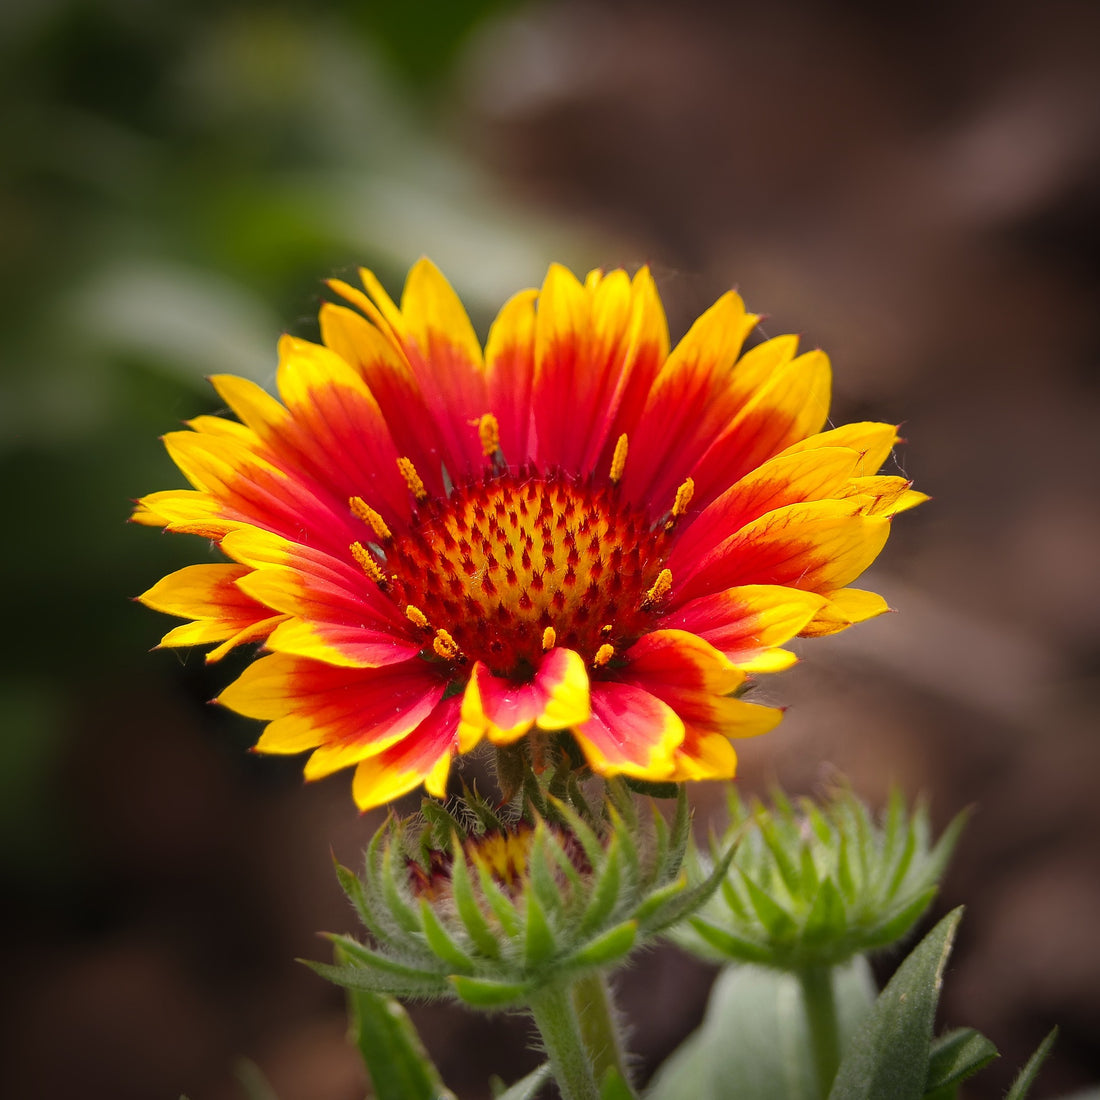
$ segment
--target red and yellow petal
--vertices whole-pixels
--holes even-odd
[[[813,618],[800,632],[802,637],[820,637],[836,633],[850,626],[888,612],[890,608],[885,599],[877,593],[853,588],[844,588],[826,594],[826,601]]]
[[[406,737],[382,752],[366,758],[357,765],[353,781],[353,796],[359,809],[364,811],[390,802],[414,789],[422,783],[429,794],[437,798],[445,797],[450,765],[457,748],[456,730],[460,705],[459,697],[453,696],[438,703],[429,715]]]
[[[846,495],[860,461],[859,452],[846,448],[824,448],[816,450],[779,456],[763,463],[736,482],[686,525],[678,537],[670,564],[675,576],[679,575],[681,563],[699,559],[745,525],[778,508],[794,504]]]
[[[548,731],[570,728],[586,721],[591,713],[588,675],[581,657],[570,649],[554,648],[545,655],[531,682],[519,683],[495,676],[481,661],[475,665],[463,696],[459,737],[460,751],[467,752],[484,737],[499,745],[508,744],[518,739],[535,727]]]
[[[228,643],[208,654],[207,661],[217,660],[233,646],[264,638],[284,619],[281,614],[273,616],[270,608],[247,595],[237,583],[250,572],[248,567],[227,563],[187,566],[165,577],[138,598],[144,605],[161,612],[195,620],[172,629],[162,639],[159,647],[174,647],[206,644],[213,642]]]
[[[687,780],[730,779],[735,776],[737,757],[729,739],[734,737],[740,739],[759,736],[774,729],[782,719],[783,711],[738,699],[725,699],[716,710],[714,724],[687,724],[684,741],[676,751],[673,770],[668,779],[678,782]]]
[[[379,753],[402,740],[428,716],[444,694],[445,684],[425,662],[415,659],[381,669],[347,669],[282,654],[275,654],[259,659],[222,693],[218,701],[238,713],[269,722],[256,745],[257,752],[291,754],[314,749],[305,769],[306,778],[317,778]]]
[[[773,585],[747,585],[730,588],[699,598],[668,612],[658,623],[662,628],[683,630],[697,635],[716,649],[740,669],[747,672],[778,671],[795,663],[795,656],[788,651],[778,648],[802,632],[826,603],[826,597],[787,586]]]
[[[863,455],[863,461],[858,473],[863,476],[876,473],[889,456],[899,439],[896,425],[873,422],[856,422],[810,436],[787,447],[782,453],[789,454],[826,447],[847,447]]]
[[[851,502],[828,500],[791,505],[771,512],[741,529],[697,562],[683,562],[679,573],[672,567],[678,600],[686,601],[718,590],[748,584],[779,584],[819,593],[842,588],[858,577],[877,557],[888,537],[891,522],[885,517],[861,515]]]
[[[756,391],[750,395],[721,433],[689,471],[695,485],[696,507],[704,507],[724,490],[728,484],[784,450],[788,446],[819,430],[827,419],[831,393],[831,367],[826,355],[819,350],[806,353],[776,367]]]
[[[739,397],[729,385],[730,372],[746,337],[758,319],[746,311],[740,296],[732,291],[723,296],[699,318],[668,357],[653,382],[635,429],[624,428],[636,444],[623,477],[623,492],[633,500],[669,503],[679,485],[737,412]]]
[[[533,401],[540,464],[587,472],[599,457],[611,426],[616,398],[633,349],[632,331],[635,314],[634,287],[624,271],[591,273],[584,286],[561,265],[552,265],[538,298],[535,347],[536,367]]]
[[[593,771],[602,776],[624,775],[645,780],[663,781],[671,774],[675,749],[684,739],[684,723],[669,705],[635,684],[606,681],[593,683],[591,689],[591,717],[574,729],[575,737]]]
[[[535,373],[536,290],[528,289],[513,296],[502,309],[489,330],[485,353],[489,409],[497,418],[502,453],[514,469],[534,457],[531,449],[533,416],[532,396]]]

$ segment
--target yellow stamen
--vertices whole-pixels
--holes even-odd
[[[677,491],[671,513],[673,517],[679,517],[685,513],[690,503],[694,493],[694,481],[689,476],[681,485]]]
[[[627,434],[623,432],[618,439],[612,457],[610,472],[610,479],[612,484],[616,484],[621,480],[625,467],[628,450],[628,441]]]
[[[437,655],[446,660],[454,660],[460,653],[459,647],[449,632],[444,629],[439,629],[433,641],[433,648]]]
[[[612,634],[613,630],[613,625],[609,623],[601,626],[600,631],[601,636],[608,637]]]
[[[500,448],[499,424],[495,416],[490,413],[485,413],[478,422],[478,431],[483,453],[487,457],[494,455]]]
[[[412,604],[408,604],[405,609],[405,615],[413,624],[422,629],[428,628],[430,624],[427,618],[421,610]]]
[[[670,569],[666,568],[661,571],[653,585],[647,593],[645,599],[645,604],[652,604],[657,602],[664,598],[669,592],[672,586],[672,574]]]
[[[418,502],[427,498],[427,491],[411,460],[407,457],[398,457],[397,462],[398,468],[410,492]]]
[[[349,505],[353,514],[360,520],[370,526],[380,541],[390,540],[392,533],[380,514],[368,505],[359,496],[354,496],[349,499]]]
[[[553,626],[549,626],[544,629],[542,640],[542,650],[547,651],[553,649],[556,643],[556,632]]]
[[[615,650],[611,644],[605,643],[599,647],[594,658],[593,663],[596,667],[603,667],[607,665],[614,655]]]
[[[362,544],[357,541],[351,544],[350,550],[357,563],[368,577],[381,587],[385,587],[388,583],[387,579],[381,568]]]

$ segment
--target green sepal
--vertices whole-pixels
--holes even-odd
[[[1045,1038],[1017,1077],[1009,1091],[1006,1095],[1005,1100],[1025,1100],[1041,1069],[1052,1049],[1058,1034],[1058,1029],[1054,1028]]]
[[[661,907],[652,911],[642,923],[643,929],[647,932],[663,931],[694,913],[715,893],[727,874],[737,848],[735,840],[714,867],[710,875],[696,885],[684,890],[675,890],[662,900]],[[669,885],[678,887],[678,882]]]
[[[931,886],[913,899],[905,906],[876,928],[872,941],[868,945],[869,949],[888,946],[905,936],[933,901],[938,892],[938,886]]]
[[[474,894],[466,858],[460,844],[455,843],[453,849],[454,857],[451,869],[451,887],[457,913],[468,935],[481,953],[490,958],[498,958],[500,954],[500,945]]]
[[[524,955],[528,967],[539,967],[553,957],[556,951],[556,945],[553,933],[541,901],[534,890],[528,890],[526,896],[526,915],[524,939]]]
[[[962,1028],[947,1033],[934,1041],[930,1052],[925,1090],[926,1097],[938,1090],[952,1087],[965,1080],[986,1066],[998,1056],[997,1048],[989,1040],[974,1029]]]
[[[580,933],[586,934],[603,924],[613,910],[620,897],[621,885],[621,865],[620,846],[617,833],[612,835],[606,851],[606,855],[594,884],[591,888],[588,904],[580,923]]]
[[[463,1001],[473,1007],[484,1009],[494,1009],[507,1007],[525,1002],[530,996],[531,988],[527,983],[517,982],[505,982],[459,975],[452,975],[447,979],[457,996]]]
[[[519,934],[521,926],[519,915],[514,905],[495,882],[491,874],[479,864],[474,863],[483,895],[500,923],[504,934],[512,940]]]
[[[527,871],[530,891],[536,895],[545,912],[562,908],[562,894],[551,867],[551,860],[557,865],[550,850],[560,848],[555,837],[541,822],[535,832],[528,857]]]
[[[922,1100],[929,1071],[931,1036],[944,971],[962,911],[959,907],[942,919],[904,961],[876,1001],[871,1013],[853,1038],[838,1071],[828,1100],[878,1100],[884,1096],[895,1100]]]
[[[394,871],[395,844],[387,843],[383,849],[381,883],[384,898],[387,908],[402,929],[409,933],[418,934],[423,931],[418,915],[406,901],[398,887]]]
[[[360,920],[375,939],[392,947],[399,948],[403,942],[403,937],[392,929],[387,927],[386,923],[375,911],[368,898],[362,880],[349,869],[335,861],[335,868],[339,883],[355,909]]]
[[[376,1100],[455,1100],[454,1094],[446,1088],[423,1046],[414,1026],[402,1006],[393,998],[367,991],[349,991],[348,999],[352,1035],[365,1064]]]
[[[583,947],[569,956],[562,964],[565,969],[576,970],[604,967],[618,961],[632,949],[637,939],[638,921],[630,920],[616,926],[592,940]]]
[[[685,785],[680,783],[675,813],[668,848],[661,871],[661,878],[667,881],[678,874],[683,864],[691,832],[691,815]]]
[[[773,952],[769,947],[746,939],[712,924],[703,918],[695,917],[690,919],[690,926],[706,943],[715,949],[717,956],[710,956],[716,961],[738,960],[751,963],[766,964],[772,961]]]
[[[490,1083],[493,1090],[493,1100],[534,1100],[545,1084],[551,1080],[551,1071],[549,1063],[544,1063],[519,1081],[506,1088],[497,1080]]]
[[[758,918],[773,941],[783,941],[793,937],[797,929],[797,925],[789,913],[784,909],[748,875],[742,874],[741,879],[752,906]]]
[[[473,971],[473,960],[459,946],[449,934],[441,922],[427,899],[420,899],[420,914],[425,938],[428,946],[434,956],[446,964],[449,968],[463,972]]]
[[[831,939],[843,939],[847,932],[847,920],[844,902],[832,878],[826,877],[821,882],[803,928],[803,940],[808,944],[825,944]]]
[[[348,990],[365,991],[401,996],[421,996],[438,995],[446,992],[447,987],[445,979],[394,963],[390,960],[382,960],[382,964],[368,968],[361,966],[339,966],[307,960],[299,960],[320,976]]]

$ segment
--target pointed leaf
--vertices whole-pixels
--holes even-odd
[[[392,998],[369,992],[359,991],[348,994],[352,1034],[365,1064],[377,1100],[454,1100],[454,1094],[445,1087],[421,1042],[413,1024],[400,1004]]]
[[[1006,1096],[1004,1100],[1025,1100],[1056,1040],[1059,1031],[1055,1027],[1045,1038],[1018,1076]]]
[[[944,972],[962,910],[956,909],[941,920],[905,960],[879,997],[871,1014],[854,1037],[840,1067],[828,1100],[878,1100],[884,1096],[895,1100],[921,1100],[927,1078],[932,1030]]]
[[[925,1094],[959,1083],[983,1068],[998,1056],[997,1048],[984,1036],[973,1029],[965,1028],[952,1031],[940,1037],[933,1043],[930,1054],[927,1080],[925,1084]]]
[[[551,1080],[551,1073],[549,1063],[545,1063],[511,1086],[505,1089],[494,1093],[494,1100],[534,1100],[545,1084]]]

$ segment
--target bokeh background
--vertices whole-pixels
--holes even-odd
[[[277,334],[313,335],[322,279],[371,265],[394,291],[417,256],[430,253],[456,285],[483,333],[496,306],[558,259],[575,267],[652,264],[676,335],[727,286],[738,285],[770,335],[795,330],[834,358],[837,419],[903,419],[908,440],[895,462],[937,500],[902,518],[873,581],[901,612],[805,649],[803,664],[764,689],[792,707],[782,730],[742,751],[743,787],[819,791],[839,771],[874,802],[895,782],[928,796],[939,825],[967,804],[977,808],[937,908],[970,906],[946,985],[942,1023],[981,1027],[1006,1055],[967,1095],[994,1098],[1053,1022],[1063,1035],[1035,1096],[1053,1097],[1100,1081],[1100,741],[1098,737],[1098,284],[1100,280],[1100,9],[1093,3],[732,3],[463,0],[256,4],[187,0],[15,0],[0,7],[0,483],[3,492],[4,658],[0,666],[0,870],[4,879],[0,1093],[15,1098],[242,1098],[239,1058],[252,1059],[282,1100],[350,1100],[364,1093],[362,1071],[345,1043],[341,996],[291,959],[325,953],[315,930],[353,927],[330,870],[330,851],[351,863],[377,820],[357,816],[343,775],[305,788],[296,762],[247,755],[257,729],[205,704],[235,668],[206,669],[199,654],[147,653],[168,624],[128,599],[203,550],[197,542],[125,525],[130,498],[180,482],[155,437],[215,405],[203,375],[224,370],[271,382]],[[620,981],[644,1073],[699,1021],[711,973],[670,950],[650,953]],[[485,1096],[489,1071],[513,1077],[531,1064],[521,1023],[424,1008],[416,1015],[448,1081],[464,1099]]]

